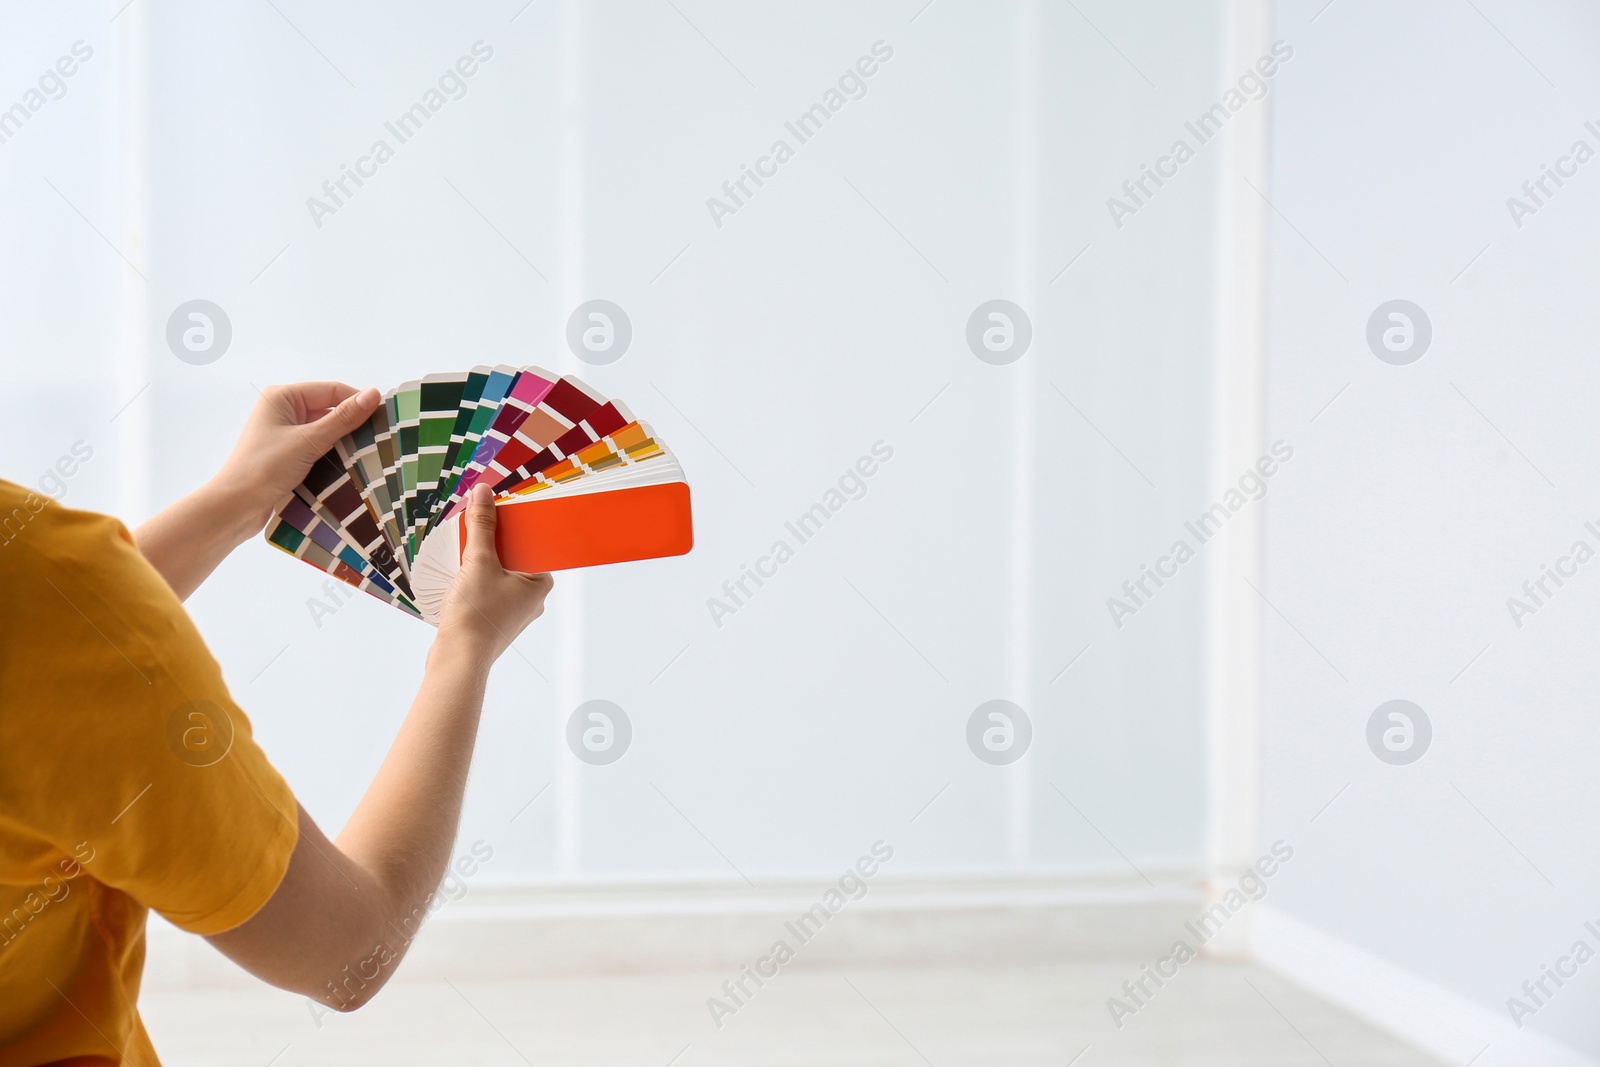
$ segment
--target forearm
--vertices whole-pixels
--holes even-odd
[[[400,920],[427,902],[442,877],[458,827],[463,797],[481,712],[488,667],[471,649],[452,645],[442,636],[430,650],[421,687],[375,778],[335,842],[341,851],[368,871],[383,885]]]
[[[334,844],[380,887],[366,910],[370,925],[366,942],[356,942],[357,961],[344,961],[329,1005],[342,1010],[358,1007],[386,983],[414,940],[445,871],[458,827],[466,782],[480,718],[488,665],[440,638],[430,651],[423,683],[379,771]],[[353,968],[359,981],[352,983],[347,976]]]
[[[298,841],[283,883],[257,915],[239,928],[210,938],[216,947],[260,978],[347,1012],[361,1006],[388,981],[416,935],[443,874],[456,831],[481,708],[487,665],[470,653],[457,653],[441,639],[430,653],[423,683],[382,766],[335,843],[327,839],[302,807]]]
[[[134,537],[141,554],[163,577],[181,600],[186,600],[232,550],[263,527],[268,515],[258,507],[251,507],[226,488],[215,483],[208,483],[152,517],[135,531]]]

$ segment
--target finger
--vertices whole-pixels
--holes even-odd
[[[500,567],[495,538],[497,523],[496,511],[492,491],[485,485],[480,483],[474,485],[467,495],[467,518],[468,536],[463,563],[476,567]]]
[[[358,392],[353,391],[342,399],[332,410],[309,425],[307,431],[323,450],[330,448],[341,438],[352,432],[368,419],[378,405],[380,397],[377,390],[369,387]]]
[[[358,392],[357,388],[342,382],[330,381],[315,381],[289,384],[277,387],[283,396],[299,410],[305,413],[301,421],[314,421]]]

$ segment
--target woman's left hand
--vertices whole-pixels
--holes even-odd
[[[287,500],[320,457],[373,414],[381,398],[375,389],[358,390],[338,382],[314,382],[270,387],[262,392],[229,456],[211,481],[151,518],[137,529],[134,540],[148,561],[159,571],[180,599],[186,599],[233,549],[261,531],[277,507]]]
[[[358,389],[339,382],[310,382],[265,388],[247,419],[233,450],[212,481],[225,488],[243,511],[239,521],[249,527],[248,537],[261,530],[275,508],[283,502],[303,480],[317,459],[369,418],[381,399],[376,388]]]

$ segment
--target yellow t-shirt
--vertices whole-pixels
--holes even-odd
[[[229,696],[221,672],[177,598],[115,519],[65,507],[0,480],[0,864],[0,1067],[66,1062],[157,1067],[157,1057],[136,1011],[148,908],[194,934],[215,934],[250,918],[277,890],[298,836],[293,793],[252,739],[248,720]]]

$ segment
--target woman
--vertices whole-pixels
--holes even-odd
[[[341,1010],[357,1008],[388,981],[443,874],[457,825],[489,667],[542,609],[552,578],[504,571],[495,552],[495,509],[488,489],[476,487],[468,505],[469,544],[428,657],[422,685],[378,773],[336,841],[327,839],[250,736],[250,726],[181,605],[233,548],[257,534],[321,454],[371,415],[379,394],[332,382],[269,388],[253,410],[231,455],[213,480],[130,534],[114,519],[62,507],[0,480],[0,513],[9,539],[0,545],[0,580],[12,609],[0,617],[0,1067],[60,1062],[155,1065],[158,1060],[136,1012],[148,909],[204,937],[250,973]]]

